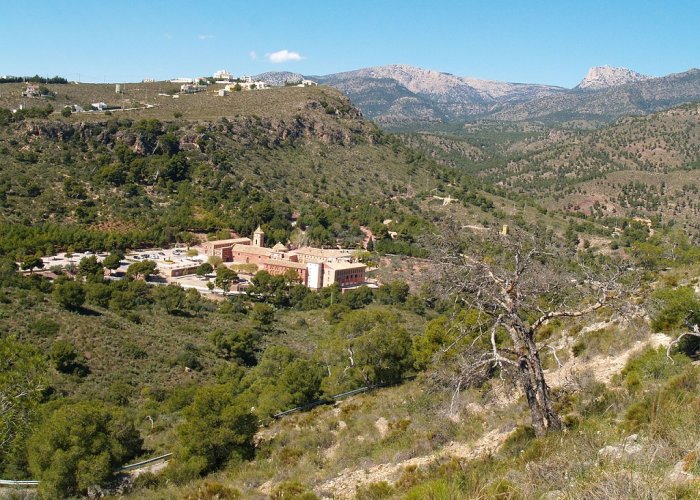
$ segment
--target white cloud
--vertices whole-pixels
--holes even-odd
[[[252,60],[256,60],[258,59],[258,55],[256,51],[255,52],[254,50],[249,52],[249,56]]]
[[[163,36],[164,39],[167,40],[171,40],[175,37],[170,33],[164,33]]]
[[[208,34],[201,34],[197,36],[200,40],[204,40],[213,39],[214,37],[214,35]]]
[[[289,51],[285,49],[279,51],[271,53],[266,54],[265,57],[272,63],[281,63],[293,61],[298,61],[304,59],[298,52]]]

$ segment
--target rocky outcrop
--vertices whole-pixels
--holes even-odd
[[[404,65],[388,65],[310,78],[342,90],[368,117],[387,125],[412,122],[457,121],[486,118],[508,121],[536,120],[563,121],[580,119],[602,121],[609,121],[628,114],[642,114],[661,110],[700,99],[700,71],[692,69],[686,72],[654,78],[623,68],[604,66],[592,68],[577,87],[570,89],[550,85],[503,82],[466,77]]]
[[[638,454],[644,449],[638,442],[638,434],[633,434],[623,439],[618,445],[608,445],[598,451],[599,458],[607,460],[618,461]]]
[[[587,74],[576,88],[581,89],[597,89],[608,88],[629,83],[639,82],[649,80],[653,77],[638,73],[629,69],[604,65],[590,68]]]
[[[493,106],[508,102],[517,102],[561,92],[565,89],[556,86],[502,82],[458,76],[434,70],[428,70],[407,65],[388,65],[312,78],[337,88],[345,93],[370,117],[386,123],[397,122],[448,120],[471,116],[478,116],[488,113]]]

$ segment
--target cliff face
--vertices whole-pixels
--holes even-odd
[[[312,143],[316,141],[326,144],[352,145],[362,142],[375,143],[377,131],[375,126],[363,120],[360,111],[350,106],[337,109],[326,103],[313,102],[308,105],[306,110],[297,114],[293,119],[279,119],[270,117],[240,116],[229,119],[220,119],[213,122],[189,122],[159,124],[158,135],[166,129],[178,138],[181,149],[191,149],[191,145],[210,140],[217,134],[238,143],[241,147],[257,145],[269,147],[280,147],[301,142]],[[63,143],[73,140],[92,141],[112,148],[120,142],[127,144],[137,154],[144,155],[153,154],[147,150],[146,144],[152,141],[147,137],[151,134],[136,130],[124,129],[109,121],[68,123],[47,119],[23,122],[9,127],[21,135],[26,135],[28,141],[36,141],[41,139]]]
[[[600,89],[614,87],[620,85],[650,80],[652,77],[647,76],[625,68],[606,66],[591,67],[587,74],[576,88],[581,89]]]
[[[552,122],[575,120],[590,120],[596,122],[607,122],[628,114],[645,114],[700,99],[700,71],[693,69],[686,72],[654,78],[623,68],[604,66],[591,68],[579,85],[572,89],[546,85],[503,82],[466,77],[404,65],[392,65],[357,70],[312,78],[341,90],[370,118],[388,125],[422,122],[461,121],[483,118],[510,121],[534,120]]]
[[[433,70],[428,70],[407,65],[389,65],[311,78],[339,89],[348,95],[356,105],[372,118],[385,123],[400,122],[451,120],[487,114],[494,105],[517,102],[559,93],[566,90],[556,86],[502,82],[458,76]]]

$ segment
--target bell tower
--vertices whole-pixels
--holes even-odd
[[[260,226],[258,226],[253,235],[253,246],[258,247],[263,247],[264,243],[264,233]]]

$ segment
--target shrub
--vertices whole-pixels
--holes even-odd
[[[358,488],[356,492],[356,497],[371,500],[379,500],[391,497],[396,489],[385,481],[380,481],[382,482],[371,483]]]
[[[274,322],[275,316],[275,311],[270,305],[262,303],[257,303],[253,306],[252,313],[252,319],[257,325],[261,327],[265,327],[269,326]]]
[[[199,388],[195,394],[194,401],[184,410],[185,422],[178,427],[177,432],[179,444],[178,456],[185,464],[189,461],[193,469],[199,468],[198,473],[204,473],[215,469],[232,459],[245,459],[251,457],[254,449],[253,438],[257,430],[257,420],[250,412],[249,407],[234,396],[234,388],[226,385]]]
[[[661,348],[657,349],[648,348],[641,353],[629,360],[621,372],[620,375],[625,383],[635,385],[642,381],[646,382],[663,380],[681,372],[685,366],[689,363],[689,359],[685,356],[677,354],[673,356],[673,363],[667,358],[665,349]]]
[[[108,306],[112,296],[112,290],[109,285],[102,283],[88,283],[86,286],[86,299],[88,303],[96,306],[106,308]]]
[[[29,324],[29,329],[34,333],[38,335],[43,337],[47,337],[54,336],[60,329],[60,325],[56,321],[46,318],[41,318]]]
[[[231,488],[220,483],[206,481],[197,487],[196,492],[183,496],[184,500],[234,500],[242,498],[241,493],[237,489]]]
[[[53,297],[60,305],[69,310],[75,311],[80,309],[85,301],[86,295],[84,287],[80,284],[74,281],[67,281],[54,286]]]
[[[133,423],[123,412],[105,405],[97,400],[64,405],[53,413],[32,435],[28,446],[30,470],[40,482],[39,491],[44,498],[64,498],[86,493],[88,487],[103,483],[112,477],[113,470],[138,454],[141,449],[142,441]]]
[[[572,347],[572,352],[574,357],[580,357],[584,352],[586,348],[586,345],[584,340],[583,339],[579,339]]]
[[[439,500],[457,498],[461,496],[459,491],[446,480],[444,479],[435,479],[415,486],[410,489],[403,498],[406,500]]]
[[[666,288],[658,290],[653,294],[653,298],[656,304],[656,311],[652,318],[652,328],[657,331],[662,331],[667,332],[676,329],[684,327],[689,323],[696,324],[700,323],[700,301],[698,300],[692,287],[688,286],[674,289]]]
[[[56,370],[62,373],[83,376],[89,374],[89,368],[86,364],[85,358],[77,352],[76,348],[69,341],[61,340],[57,340],[51,347],[49,356],[53,363]]]
[[[251,328],[243,328],[230,332],[225,332],[221,330],[217,330],[211,336],[212,341],[222,357],[228,360],[236,360],[247,366],[252,366],[256,364],[256,355],[262,335],[259,331]]]
[[[24,469],[21,464],[26,460],[26,441],[37,416],[39,404],[43,397],[43,392],[35,389],[47,386],[46,361],[37,349],[28,343],[19,342],[12,336],[0,337],[0,472],[7,471],[11,468]]]
[[[672,446],[685,447],[691,433],[700,426],[700,416],[697,411],[700,401],[697,394],[700,383],[700,373],[696,367],[688,366],[685,370],[671,379],[661,388],[646,394],[644,398],[630,406],[625,415],[624,428],[629,431],[635,431],[642,429],[656,438],[662,439]]]
[[[175,360],[175,364],[194,370],[202,370],[202,365],[198,358],[197,353],[198,350],[194,346],[187,344],[184,348],[178,355]]]
[[[305,486],[297,481],[285,481],[276,487],[273,491],[270,496],[272,500],[315,500],[319,498]]]
[[[351,311],[350,307],[344,304],[337,303],[328,307],[325,312],[324,316],[326,320],[331,324],[336,324],[341,321],[343,316],[347,313]]]

